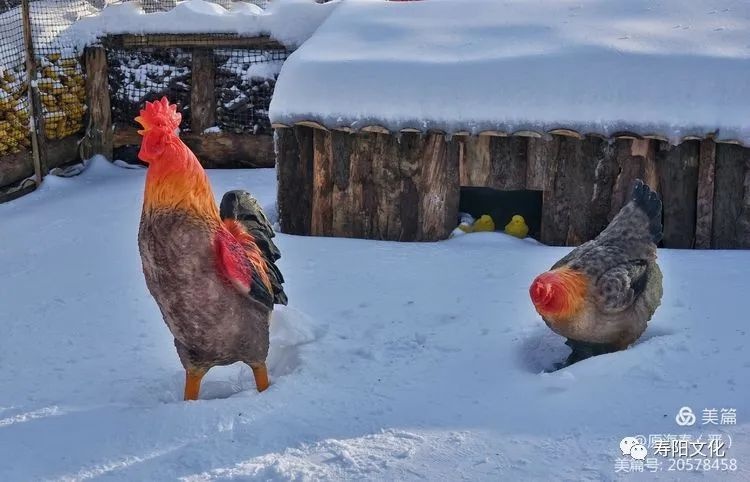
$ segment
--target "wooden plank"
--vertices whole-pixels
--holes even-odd
[[[528,142],[527,138],[514,136],[512,137],[490,137],[491,174],[489,187],[491,187],[502,190],[512,190],[525,189],[526,185],[527,157],[527,150]]]
[[[89,158],[95,155],[102,155],[109,159],[113,159],[113,135],[108,72],[107,58],[105,49],[100,46],[86,47],[84,64],[86,71],[86,88],[88,108],[89,122],[83,142],[84,155]]]
[[[371,155],[376,136],[372,134],[353,134],[350,153],[350,179],[349,196],[351,216],[351,223],[350,236],[359,238],[372,239],[376,237],[373,213],[377,210],[376,189],[373,179],[374,168]]]
[[[714,185],[715,181],[716,153],[716,144],[713,139],[704,139],[700,145],[696,214],[695,248],[704,249],[711,247],[711,235],[713,227],[714,197],[715,193]]]
[[[195,132],[200,133],[216,124],[216,92],[214,52],[210,49],[202,48],[195,48],[192,53],[192,65],[191,106],[191,129]]]
[[[314,129],[313,134],[313,174],[311,234],[317,236],[333,236],[333,184],[331,139],[330,132]]]
[[[273,167],[275,163],[275,156],[272,135],[253,135],[227,132],[206,134],[191,132],[184,132],[179,135],[185,143],[191,149],[206,168],[236,168]],[[113,136],[113,148],[119,148],[125,146],[139,146],[142,138],[137,132],[138,128],[127,126],[118,126],[115,130]],[[285,131],[294,131],[294,129],[278,129],[278,133]]]
[[[277,169],[278,187],[277,200],[280,224],[283,232],[288,234],[309,235],[310,231],[312,208],[312,202],[313,138],[312,129],[303,127],[296,127],[292,129],[282,129],[277,132],[276,143],[278,155],[278,165]]]
[[[737,232],[737,222],[740,216],[743,204],[745,169],[745,159],[750,151],[740,146],[729,144],[716,144],[716,159],[714,205],[712,241],[712,247],[720,249],[732,249],[738,247]]]
[[[657,163],[659,167],[660,193],[663,203],[663,247],[668,248],[675,248],[688,249],[693,247],[695,239],[697,190],[698,190],[698,166],[700,154],[700,143],[696,141],[686,141],[677,146],[671,146],[666,143],[660,143],[660,147],[657,153]]]
[[[558,144],[554,161],[549,163],[548,180],[548,188],[545,192],[543,203],[542,226],[541,238],[544,243],[559,246],[568,244],[572,205],[572,194],[571,189],[578,190],[582,186],[576,186],[576,161],[582,157],[581,141],[569,137],[553,136]],[[578,206],[575,206],[577,216],[584,215],[578,211]]]
[[[458,139],[459,144],[460,162],[460,185],[467,186],[488,187],[491,183],[492,167],[490,151],[490,144],[493,137],[489,136],[477,136]]]
[[[112,35],[105,40],[106,44],[122,49],[134,49],[146,47],[199,48],[213,49],[218,48],[240,48],[274,50],[285,50],[286,48],[283,44],[267,36],[244,37],[234,34],[220,34],[214,33],[209,36],[202,34],[134,34]]]

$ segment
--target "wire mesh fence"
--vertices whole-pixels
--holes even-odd
[[[268,112],[276,80],[282,65],[288,54],[287,50],[275,49],[264,50],[250,49],[215,49],[217,110],[216,115],[217,125],[222,131],[245,132],[256,134],[270,134],[271,130]]]
[[[190,96],[192,55],[190,51],[177,48],[161,48],[145,47],[137,49],[123,49],[107,48],[112,114],[114,125],[127,126],[125,125],[137,126],[134,120],[147,101],[157,100],[166,95],[172,102],[177,104],[182,114],[181,130],[190,130]]]
[[[54,159],[63,144],[67,150],[63,157],[77,156],[76,143],[85,135],[87,120],[86,80],[82,45],[67,30],[79,19],[96,14],[108,5],[118,3],[122,0],[0,0],[0,188],[23,180],[37,171],[33,159],[41,157],[41,174],[63,163]],[[146,102],[167,96],[178,105],[183,115],[182,130],[191,131],[191,97],[196,49],[202,51],[202,63],[209,59],[210,74],[199,75],[202,92],[211,84],[211,100],[206,118],[200,117],[202,124],[213,123],[223,132],[264,135],[272,133],[268,111],[277,76],[289,52],[273,40],[257,41],[228,34],[188,34],[180,37],[190,37],[189,45],[148,42],[154,36],[145,36],[143,44],[133,43],[118,46],[105,45],[112,119],[115,126],[135,126],[134,119]],[[147,12],[166,11],[178,5],[175,0],[140,0],[141,7]],[[211,0],[227,9],[237,9],[235,0]],[[244,0],[264,9],[268,0]],[[31,138],[40,140],[34,154],[40,154],[32,159]],[[30,127],[33,116],[37,134],[33,137]]]
[[[28,84],[25,61],[23,20],[20,6],[21,0],[2,0],[0,4],[0,35],[2,39],[0,46],[0,156],[17,153],[30,146],[29,119]]]
[[[79,18],[95,14],[105,6],[105,0],[35,0],[30,3],[30,14],[34,52],[36,58],[37,82],[41,103],[44,136],[48,139],[56,140],[79,133],[83,130],[86,101],[85,96],[85,84],[78,46],[60,34]]]

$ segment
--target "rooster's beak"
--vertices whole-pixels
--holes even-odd
[[[142,130],[138,130],[138,134],[143,135],[149,130],[152,126],[148,124],[142,116],[135,117],[135,121],[140,124],[143,128]]]

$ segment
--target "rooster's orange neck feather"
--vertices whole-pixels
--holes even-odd
[[[166,139],[164,150],[159,158],[150,161],[146,179],[144,198],[144,211],[150,212],[154,210],[171,209],[186,211],[197,216],[210,221],[220,222],[219,212],[206,174],[196,157],[190,150],[175,134]]]

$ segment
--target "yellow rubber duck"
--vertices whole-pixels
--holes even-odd
[[[526,223],[524,218],[520,215],[513,215],[509,223],[505,227],[504,231],[505,233],[516,237],[521,239],[525,238],[528,234],[529,228]]]
[[[492,218],[489,215],[485,214],[481,216],[475,222],[473,226],[473,232],[490,232],[495,230],[495,224]]]

